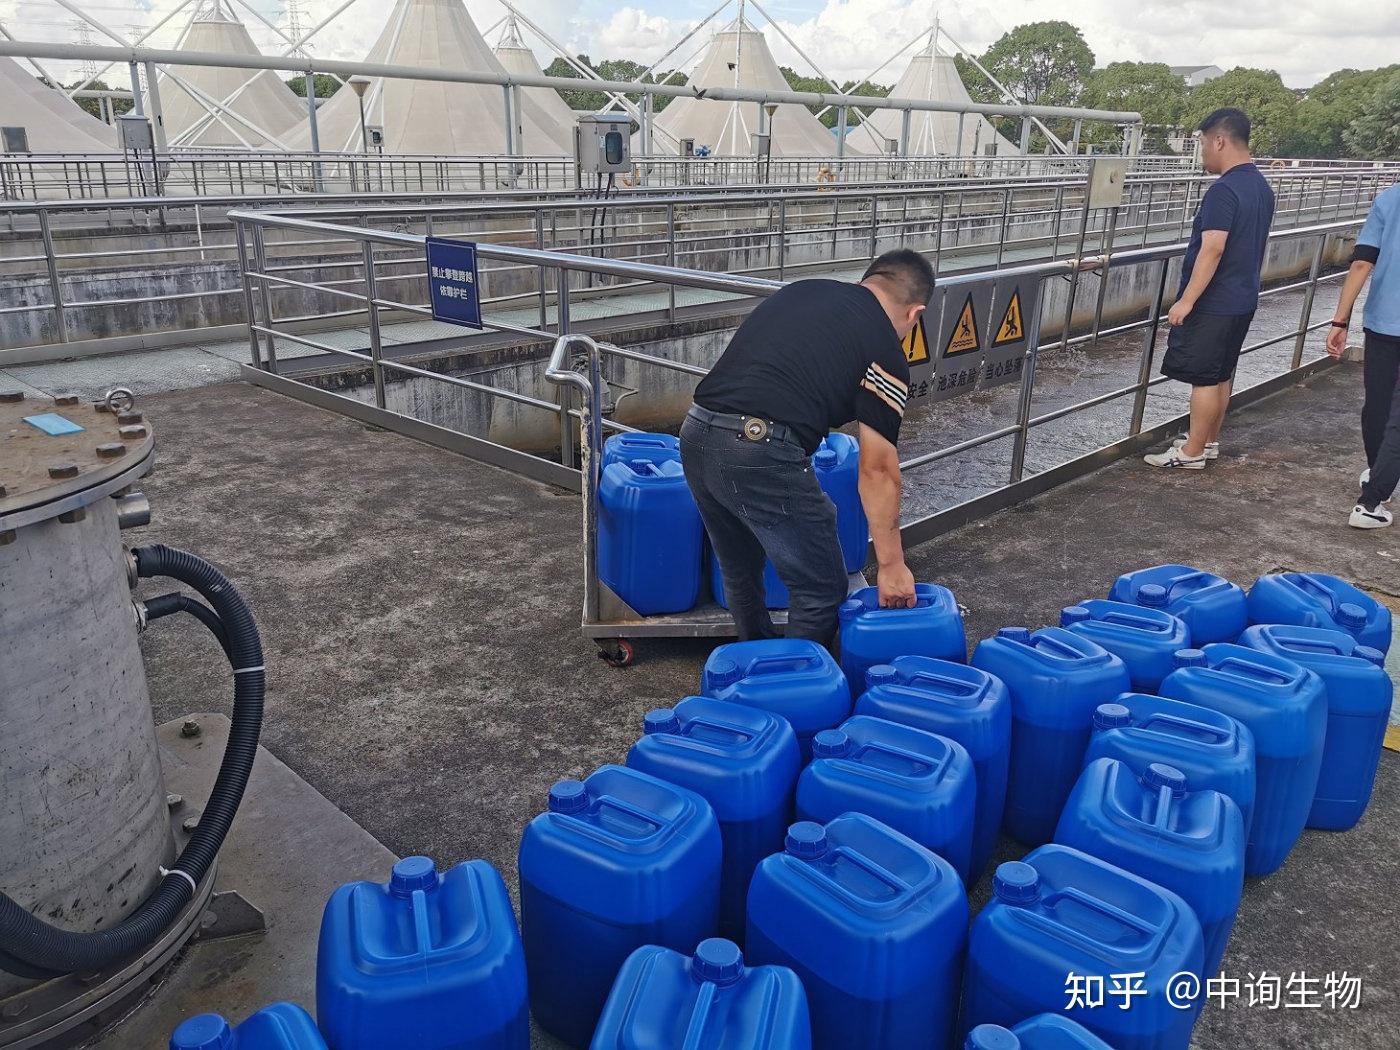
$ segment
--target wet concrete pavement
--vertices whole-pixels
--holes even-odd
[[[248,595],[263,634],[269,672],[264,744],[397,854],[427,853],[443,864],[485,856],[513,883],[521,826],[542,807],[549,783],[622,759],[646,712],[695,690],[705,644],[643,641],[637,667],[610,670],[578,632],[580,519],[575,497],[241,384],[144,397],[142,407],[156,426],[159,467],[147,484],[154,522],[126,539],[185,547],[217,562]],[[1159,474],[1127,460],[910,552],[916,576],[947,584],[969,608],[969,637],[976,640],[1007,624],[1043,625],[1076,599],[1103,593],[1121,571],[1167,560],[1187,561],[1245,582],[1278,567],[1334,572],[1385,595],[1400,596],[1400,557],[1394,535],[1357,533],[1344,525],[1362,463],[1356,426],[1361,370],[1348,364],[1239,413],[1226,429],[1223,458],[1204,473]],[[1375,802],[1360,828],[1340,836],[1309,831],[1280,874],[1251,882],[1224,968],[1246,986],[1250,972],[1362,975],[1365,993],[1359,1010],[1210,1007],[1196,1030],[1199,1048],[1393,1048],[1400,1015],[1395,888],[1400,882],[1400,754],[1384,755]],[[158,722],[189,711],[226,709],[227,668],[201,626],[172,619],[150,629],[144,641]],[[938,486],[937,471],[914,484]]]

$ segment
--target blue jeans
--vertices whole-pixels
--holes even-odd
[[[791,594],[786,635],[830,645],[835,635],[838,607],[847,594],[847,575],[838,538],[835,506],[820,487],[807,455],[793,439],[749,441],[736,430],[708,423],[691,414],[680,430],[683,470],[720,565],[726,595],[740,641],[780,636],[765,606],[762,580],[766,555]]]

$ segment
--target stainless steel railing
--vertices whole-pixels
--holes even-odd
[[[853,186],[829,190],[708,190],[683,194],[658,190],[633,190],[606,200],[581,199],[574,193],[504,192],[491,202],[444,196],[369,198],[347,195],[320,199],[317,207],[278,209],[288,217],[343,217],[355,224],[427,235],[435,233],[693,269],[716,269],[778,279],[858,265],[881,250],[906,244],[929,252],[942,271],[960,265],[1002,265],[1011,260],[1054,258],[1075,250],[1073,218],[1083,200],[1084,182],[1078,176]],[[95,349],[121,349],[123,331],[139,332],[144,344],[165,328],[187,338],[194,329],[239,323],[238,243],[228,213],[251,198],[215,197],[89,202],[26,203],[0,207],[0,274],[0,361],[18,356],[14,348],[94,340],[94,330],[113,333]],[[1277,226],[1303,225],[1362,214],[1372,198],[1400,175],[1400,168],[1270,171],[1278,198]],[[1182,238],[1209,177],[1141,175],[1132,177],[1113,247]],[[303,289],[356,287],[359,255],[338,238],[269,230],[263,249],[270,272],[302,283]],[[500,262],[490,275],[496,304],[537,303],[535,324],[542,327],[552,302],[545,269],[520,262]],[[406,280],[420,260],[414,252],[375,259],[384,276]],[[327,308],[303,311],[305,325],[334,324],[350,315]],[[617,281],[596,289],[580,289],[584,299],[618,293]],[[1105,231],[1100,223],[1090,230],[1090,246],[1099,251]],[[667,287],[667,318],[676,316],[674,289]]]
[[[525,247],[477,242],[479,259],[546,270],[554,274],[551,302],[555,307],[546,324],[522,325],[495,317],[488,302],[484,318],[487,332],[505,346],[554,346],[542,375],[560,393],[554,401],[388,356],[378,335],[367,352],[347,350],[293,331],[272,312],[272,290],[298,283],[267,268],[265,252],[246,250],[273,230],[345,240],[359,246],[366,276],[376,273],[375,247],[422,251],[422,236],[323,222],[303,217],[251,212],[233,212],[243,244],[243,272],[252,378],[280,372],[275,343],[280,339],[367,366],[373,385],[375,418],[395,429],[409,415],[388,408],[385,373],[455,386],[553,417],[559,428],[558,457],[553,459],[495,447],[518,458],[510,465],[528,475],[557,482],[562,468],[579,484],[575,462],[582,437],[585,469],[591,469],[606,431],[631,429],[603,414],[607,384],[601,365],[587,364],[588,375],[577,375],[563,355],[575,333],[570,308],[588,279],[617,279],[624,287],[640,285],[709,292],[754,301],[782,288],[782,281]],[[934,316],[981,281],[1018,279],[1042,289],[1068,277],[1074,287],[1080,275],[1093,275],[1102,289],[1113,274],[1146,267],[1153,300],[1143,317],[1112,325],[1104,323],[1105,297],[1096,293],[1087,324],[1047,342],[1040,341],[1041,317],[1051,296],[1036,295],[1040,307],[1027,320],[1031,335],[1010,421],[905,460],[902,466],[913,478],[932,465],[1006,439],[1011,443],[1004,483],[977,500],[905,523],[911,541],[927,537],[1057,473],[1026,471],[1027,447],[1033,433],[1063,418],[1130,399],[1128,425],[1105,449],[1129,450],[1167,425],[1144,426],[1148,394],[1166,379],[1151,375],[1171,267],[1185,252],[1184,242],[1169,243],[942,277],[928,315]],[[1308,246],[1308,276],[1266,289],[1265,299],[1300,294],[1298,321],[1281,334],[1266,335],[1245,348],[1246,355],[1292,341],[1289,360],[1250,394],[1319,368],[1326,358],[1306,355],[1307,336],[1327,323],[1311,320],[1315,291],[1343,274],[1322,272],[1326,247],[1360,227],[1360,217],[1275,231],[1270,243],[1301,242]],[[1067,349],[1089,349],[1102,340],[1139,333],[1143,344],[1132,381],[1052,408],[1036,411],[1036,361]],[[378,330],[384,310],[429,316],[426,305],[381,295],[372,276],[361,291],[338,287],[333,295],[369,312],[371,333]],[[693,377],[704,375],[705,368],[597,340],[599,359],[615,359]],[[279,376],[277,387],[290,393],[315,390],[316,403],[335,407],[335,397],[302,378]]]

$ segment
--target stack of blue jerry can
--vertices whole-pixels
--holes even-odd
[[[1080,771],[1096,706],[1128,691],[1129,678],[1122,660],[1073,631],[1050,627],[1033,633],[1025,628],[1005,628],[976,646],[973,665],[1003,680],[1012,698],[1011,752],[1003,827],[1011,836],[1030,846],[1050,841],[1064,803]]]
[[[1148,693],[1154,693],[1161,682],[1174,668],[1174,656],[1176,652],[1191,645],[1190,633],[1183,620],[1163,610],[1092,598],[1062,610],[1061,626],[1082,635],[1120,658],[1127,669],[1132,689]]]
[[[721,834],[710,805],[698,794],[627,767],[603,766],[584,781],[561,780],[550,790],[548,811],[535,817],[526,827],[519,851],[521,922],[529,980],[530,1010],[541,1027],[574,1047],[587,1046],[618,970],[636,948],[652,945],[684,951],[716,933],[718,918],[721,859]]]
[[[1248,624],[1246,597],[1241,588],[1220,576],[1185,565],[1168,564],[1126,573],[1115,582],[1109,595],[1110,600],[1161,610],[1175,615],[1187,625],[1193,645],[1198,646],[1218,642],[1233,642]]]
[[[994,850],[1002,822],[1009,760],[1011,724],[1011,700],[1004,684],[995,676],[973,666],[925,657],[906,656],[868,669],[866,677],[867,690],[856,702],[855,713],[886,719],[940,735],[965,747],[972,761],[976,780],[976,799],[969,878],[976,881]]]
[[[1070,846],[1136,874],[1178,894],[1191,906],[1201,924],[1205,951],[1203,980],[1217,975],[1243,893],[1245,836],[1243,818],[1237,805],[1224,794],[1210,789],[1196,790],[1182,771],[1163,763],[1152,763],[1142,776],[1117,760],[1103,757],[1087,765],[1066,804],[1054,838],[1058,844]]]
[[[1040,1013],[1059,1013],[1081,1024],[1117,1050],[1187,1050],[1202,997],[1182,1003],[1171,979],[1180,973],[1200,974],[1203,964],[1202,933],[1194,912],[1179,896],[1145,879],[1072,848],[1051,844],[1036,849],[1021,862],[1006,862],[996,869],[993,898],[975,918],[970,935],[960,1025],[964,1034],[982,1024],[1010,1026]]]
[[[804,763],[810,758],[812,737],[821,729],[833,728],[849,717],[852,705],[850,690],[839,666],[824,647],[810,640],[784,638],[733,643],[717,647],[706,660],[701,677],[701,691],[705,695],[764,710],[785,718],[795,731]]]
[[[853,592],[838,609],[842,671],[846,673],[853,696],[858,696],[865,688],[865,675],[869,668],[902,656],[924,656],[960,662],[966,662],[966,637],[962,617],[954,595],[945,587],[920,582],[916,587],[916,607],[902,609],[880,608],[878,587],[869,587]]]
[[[813,760],[798,779],[797,819],[824,823],[848,811],[866,814],[901,832],[950,863],[963,881],[968,882],[976,792],[974,766],[962,745],[932,733],[870,716],[855,716],[836,729],[820,731],[813,740]]]
[[[203,1014],[187,1019],[176,1028],[168,1044],[170,1050],[326,1050],[327,1045],[313,1020],[301,1007],[289,1002],[279,1002],[261,1009],[235,1027],[219,1014]]]
[[[719,930],[723,936],[742,943],[747,892],[753,870],[763,858],[781,849],[791,812],[800,759],[796,736],[786,720],[769,712],[712,698],[690,697],[671,708],[650,711],[644,718],[644,735],[630,749],[626,765],[696,792],[710,803],[719,823],[722,841],[722,863]]]
[[[1385,655],[1379,650],[1360,643],[1354,635],[1341,631],[1285,625],[1255,625],[1242,634],[1239,644],[1287,659],[1316,673],[1326,689],[1328,710],[1324,749],[1316,793],[1308,816],[1307,827],[1344,831],[1358,823],[1370,800],[1393,699],[1393,683],[1384,668]]]
[[[1330,575],[1289,572],[1261,576],[1248,594],[1248,613],[1252,624],[1282,624],[1343,631],[1354,636],[1358,643],[1388,653],[1392,639],[1392,614],[1386,606],[1346,581]]]
[[[791,826],[784,851],[762,861],[750,888],[746,953],[751,962],[789,967],[802,979],[811,1009],[813,1044],[818,1050],[905,1050],[910,1047],[946,1048],[952,1036],[966,940],[968,909],[964,888],[951,866],[913,841],[863,814],[846,814],[824,825],[802,821]]]
[[[1242,646],[1222,643],[1178,654],[1178,669],[1162,683],[1162,695],[1221,711],[1250,728],[1256,748],[1256,795],[1246,854],[1247,875],[1267,875],[1280,868],[1304,828],[1316,791],[1323,753],[1327,718],[1326,692],[1318,676],[1290,660]]]
[[[502,879],[486,861],[469,861],[440,874],[429,857],[408,857],[394,865],[389,883],[353,882],[339,887],[326,902],[317,953],[317,1014],[321,1028],[334,1050],[374,1050],[393,1045],[412,1045],[423,1050],[487,1050],[506,1047],[522,1050],[529,1046],[525,960],[514,914]]]
[[[806,993],[796,974],[782,966],[747,966],[739,947],[729,940],[715,938],[702,941],[691,955],[655,946],[640,947],[629,957],[619,973],[591,1041],[592,1050],[811,1050],[812,1042]]]
[[[1250,828],[1256,791],[1255,748],[1252,731],[1231,717],[1209,708],[1157,696],[1128,693],[1094,710],[1093,727],[1084,764],[1103,758],[1119,759],[1139,776],[1145,776],[1150,765],[1159,762],[1181,770],[1195,790],[1216,790],[1232,799],[1241,811],[1246,834]]]

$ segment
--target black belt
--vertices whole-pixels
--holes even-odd
[[[697,404],[692,404],[688,414],[700,422],[710,426],[733,431],[740,437],[756,443],[771,440],[801,445],[796,433],[789,425],[754,416],[713,412]]]

